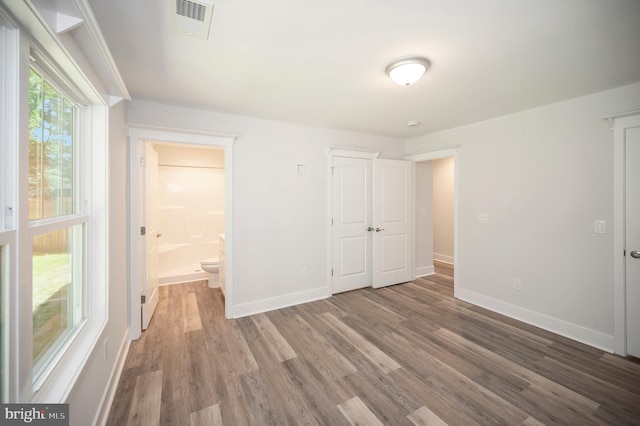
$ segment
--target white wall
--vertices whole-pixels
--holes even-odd
[[[302,302],[328,293],[327,242],[328,194],[328,148],[334,146],[364,148],[381,151],[385,157],[399,157],[404,149],[402,141],[384,137],[311,127],[138,101],[128,104],[127,121],[134,124],[234,134],[238,136],[233,152],[234,246],[234,303],[237,312],[244,313]],[[299,175],[295,172],[297,163],[306,165],[306,173]],[[307,267],[307,277],[300,278],[300,269]]]
[[[109,128],[109,243],[108,318],[103,331],[68,399],[72,425],[89,425],[100,416],[105,416],[109,413],[100,410],[109,410],[110,401],[105,401],[113,389],[109,386],[117,386],[120,366],[129,344],[127,314],[128,295],[127,290],[127,226],[126,207],[127,203],[126,158],[126,128],[124,124],[125,102],[121,102],[110,109]],[[105,359],[105,341],[107,346],[107,354]]]
[[[425,161],[416,163],[415,168],[415,258],[415,276],[424,276],[434,273],[433,261],[434,255],[434,201],[433,192],[434,188],[433,177],[433,161]]]
[[[511,315],[579,340],[610,350],[613,346],[612,222],[612,133],[602,116],[640,108],[640,83],[603,92],[413,139],[406,142],[407,153],[412,153],[460,145],[459,164],[459,256],[456,268],[456,296]],[[608,234],[594,234],[593,225],[595,219],[607,221]],[[522,291],[513,290],[513,278],[522,279]],[[479,224],[479,213],[489,214],[489,224]]]
[[[453,157],[438,159],[433,161],[433,255],[434,259],[450,263],[454,263],[454,199],[455,195],[454,184],[454,170],[455,162]]]

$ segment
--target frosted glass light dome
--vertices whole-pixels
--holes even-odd
[[[388,65],[386,69],[386,72],[393,81],[399,85],[408,86],[418,81],[429,68],[430,64],[426,58],[416,57],[411,57],[398,60]]]

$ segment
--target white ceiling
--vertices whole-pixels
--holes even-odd
[[[640,81],[640,0],[221,0],[215,0],[210,38],[206,41],[172,32],[170,13],[176,0],[89,0],[130,94],[135,99],[189,106],[226,113],[405,138],[478,121]],[[395,85],[384,73],[385,66],[394,59],[409,55],[426,56],[433,66],[417,84],[407,87]],[[407,122],[416,120],[422,123],[418,128],[409,128]]]

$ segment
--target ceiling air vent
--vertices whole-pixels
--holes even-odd
[[[212,0],[170,0],[174,4],[172,16],[172,29],[177,32],[191,36],[197,37],[203,39],[208,39],[211,23],[212,14],[214,5]]]

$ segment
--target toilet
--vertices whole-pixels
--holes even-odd
[[[216,256],[215,258],[206,258],[201,261],[201,269],[209,274],[208,285],[209,288],[215,288],[219,286],[218,280],[219,264],[219,260]]]

